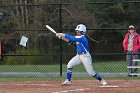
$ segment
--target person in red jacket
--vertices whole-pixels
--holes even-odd
[[[139,59],[139,55],[137,54],[139,54],[140,44],[140,37],[137,33],[133,25],[130,25],[128,29],[128,32],[125,36],[122,44],[123,44],[124,51],[126,54],[126,59],[129,67],[130,66],[138,66],[138,62],[137,61],[133,61],[133,59]],[[136,76],[138,75],[133,75],[134,73],[138,73],[138,68],[128,68],[128,76],[132,77],[133,76],[137,77]]]

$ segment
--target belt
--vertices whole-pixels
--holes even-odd
[[[85,54],[88,52],[77,52],[78,55]]]

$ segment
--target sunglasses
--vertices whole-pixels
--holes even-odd
[[[135,30],[133,28],[129,28],[131,29],[127,29],[130,30]]]

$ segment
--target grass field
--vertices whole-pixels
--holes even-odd
[[[58,80],[62,81],[65,80],[65,79],[64,75],[63,77],[37,77],[27,76],[25,77],[21,76],[23,77],[17,76],[3,76],[1,77],[0,78],[0,82],[12,82],[27,81],[38,81],[53,80]],[[104,77],[105,80],[139,80],[140,78],[140,77]],[[97,80],[95,78],[91,77],[72,77],[72,80]]]
[[[60,65],[0,65],[0,71],[3,72],[59,72],[60,70]],[[127,72],[127,63],[123,61],[112,61],[110,62],[94,62],[93,65],[94,70],[96,70],[100,72]],[[82,71],[86,72],[84,67],[82,66],[84,65],[79,65],[74,67],[74,71],[79,72],[84,72]],[[66,72],[66,64],[63,64],[62,68],[64,72],[65,70]]]
[[[60,71],[60,65],[0,65],[0,71],[3,72],[36,72],[45,73],[49,72],[47,73],[55,72],[59,73]],[[94,62],[93,66],[94,70],[98,71],[99,73],[102,72],[114,72],[118,73],[123,72],[127,72],[127,63],[124,61],[113,61],[111,62]],[[37,76],[39,77],[33,76],[1,76],[0,79],[0,81],[5,82],[10,81],[8,82],[13,81],[23,81],[30,80],[28,81],[33,80],[64,80],[65,77],[64,76],[52,77],[46,76],[48,77],[43,77]],[[74,72],[86,72],[84,67],[82,66],[84,65],[78,65],[80,66],[75,66],[74,68]],[[105,77],[105,79],[129,79],[127,80],[132,79],[139,79],[140,77],[135,78],[125,77],[126,78],[118,76],[116,77],[109,77],[111,78]],[[91,77],[73,77],[73,79],[79,79],[83,80],[90,79],[94,79]],[[66,65],[67,64],[63,65],[63,72],[66,72]]]

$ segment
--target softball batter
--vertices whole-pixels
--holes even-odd
[[[67,70],[66,79],[63,83],[62,81],[62,85],[69,85],[71,84],[72,72],[73,67],[82,63],[84,66],[89,75],[94,77],[101,82],[102,85],[106,85],[107,83],[97,72],[93,70],[92,64],[92,60],[91,56],[89,52],[88,46],[88,42],[86,36],[84,35],[86,32],[86,26],[82,24],[81,24],[77,25],[77,26],[75,30],[76,32],[76,36],[71,35],[62,33],[57,33],[56,36],[69,43],[70,45],[74,40],[76,43],[76,49],[77,53],[76,56],[75,56],[69,61],[67,65]]]

